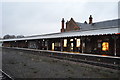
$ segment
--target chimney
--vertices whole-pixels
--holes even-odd
[[[83,22],[86,24],[87,24],[87,21]]]
[[[92,18],[93,20],[92,15],[90,15],[89,20],[89,24],[92,24]]]
[[[65,32],[64,27],[64,22],[65,22],[63,17],[61,23],[62,21],[62,25],[61,32]]]
[[[67,19],[66,26],[66,30],[68,26],[68,22],[69,22]]]

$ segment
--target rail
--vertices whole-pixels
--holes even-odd
[[[3,80],[14,80],[12,77],[0,69],[0,74],[1,72],[0,79]]]

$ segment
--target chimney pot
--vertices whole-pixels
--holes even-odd
[[[91,20],[93,19],[92,16],[93,15],[90,15],[89,20],[89,24],[92,24],[93,21]]]
[[[64,29],[64,21],[65,23],[64,19],[63,17],[61,23],[62,21],[62,25],[61,32],[62,32],[66,31]]]
[[[87,24],[87,21],[83,22],[86,24]]]

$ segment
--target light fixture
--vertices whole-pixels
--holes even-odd
[[[24,41],[27,42],[27,41],[28,40]]]

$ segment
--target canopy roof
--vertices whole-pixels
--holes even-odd
[[[32,36],[21,38],[8,39],[0,40],[0,42],[4,41],[2,42],[7,41],[12,41],[25,40],[29,40],[40,39],[44,39],[57,38],[62,38],[73,37],[84,36],[88,36],[101,35],[115,34],[119,33],[120,28],[116,27],[118,28],[101,29],[96,30],[92,30],[78,31],[66,32],[60,33],[46,34],[44,35]]]

